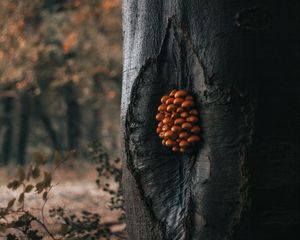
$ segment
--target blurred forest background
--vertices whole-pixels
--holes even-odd
[[[120,189],[121,167],[119,156],[119,122],[122,64],[121,0],[0,0],[0,239],[124,239],[124,229],[123,200]]]
[[[67,150],[76,149],[79,158],[85,158],[86,151],[91,143],[101,143],[110,154],[117,155],[119,150],[119,114],[122,62],[121,4],[119,0],[30,0],[23,1],[14,0],[0,0],[0,155],[0,164],[6,164],[13,161],[23,165],[29,155],[37,150],[50,154],[57,150]]]

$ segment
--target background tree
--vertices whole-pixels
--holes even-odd
[[[299,16],[299,1],[213,1],[209,0],[185,1],[164,1],[130,0],[123,3],[124,55],[123,90],[121,115],[123,132],[123,156],[124,162],[123,179],[129,239],[182,239],[292,239],[299,234],[299,99],[299,34],[298,30]],[[195,94],[200,109],[203,129],[201,145],[194,154],[180,154],[174,153],[163,147],[155,131],[156,125],[155,115],[161,96],[175,88],[186,89]]]
[[[119,148],[119,106],[121,86],[122,53],[121,16],[121,5],[119,0],[106,0],[84,1],[79,0],[49,1],[30,0],[20,1],[2,0],[0,6],[0,35],[0,162],[5,164],[14,159],[21,163],[25,163],[28,155],[38,149],[52,154],[56,150],[76,149],[79,156],[86,155],[88,146],[93,142],[100,142],[115,157]]]

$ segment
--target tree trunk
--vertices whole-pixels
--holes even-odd
[[[20,128],[19,128],[17,148],[18,149],[17,154],[17,160],[18,164],[23,165],[26,163],[26,150],[28,141],[30,124],[31,103],[31,99],[30,92],[24,92],[21,97],[20,100],[20,115],[19,119],[20,123],[19,124]]]
[[[169,1],[125,0],[123,6],[124,50],[124,63],[122,109],[121,117],[124,136],[122,156],[124,160],[123,181],[129,240],[156,239],[181,240],[188,239],[291,239],[299,233],[299,127],[298,94],[299,63],[298,1],[225,1],[209,0]],[[203,130],[201,137],[203,142],[194,154],[182,154],[174,153],[163,147],[155,131],[157,123],[155,117],[160,98],[174,88],[188,90],[196,96]]]
[[[92,113],[92,120],[90,128],[90,138],[94,144],[99,144],[101,143],[100,136],[101,123],[100,110],[101,106],[98,105],[100,104],[94,104],[93,102]],[[93,91],[94,91],[93,95],[95,96],[94,101],[95,103],[99,102],[100,95],[102,94],[103,90],[101,86],[101,80],[102,75],[100,74],[94,74],[93,79],[93,87],[94,87]],[[94,106],[96,105],[97,107]]]
[[[3,138],[2,151],[2,160],[5,165],[9,163],[11,156],[12,152],[12,148],[13,128],[13,118],[12,118],[14,106],[14,98],[12,97],[5,97],[3,100],[4,109],[3,114],[4,112],[3,126],[2,126],[4,130]]]
[[[61,150],[61,146],[58,139],[57,135],[54,128],[53,128],[51,120],[44,108],[42,101],[42,98],[39,96],[35,96],[34,99],[36,110],[37,113],[39,117],[45,128],[45,129],[49,136],[52,142],[54,150],[60,151]]]
[[[79,150],[80,140],[80,134],[81,136],[80,127],[80,121],[81,117],[80,110],[80,106],[77,100],[77,95],[76,88],[73,83],[70,82],[64,86],[65,102],[66,100],[67,110],[66,117],[67,125],[67,129],[68,149],[71,150]]]

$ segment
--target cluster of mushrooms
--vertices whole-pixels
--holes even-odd
[[[195,103],[193,97],[189,95],[187,91],[183,90],[172,90],[169,95],[163,96],[161,99],[161,104],[158,108],[158,113],[155,118],[159,121],[156,131],[160,138],[162,138],[162,144],[167,147],[169,147],[175,152],[188,152],[192,151],[196,143],[200,141],[199,133],[201,129],[198,124],[199,120],[199,113],[195,107]]]

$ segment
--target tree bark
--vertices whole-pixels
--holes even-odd
[[[57,135],[54,128],[53,128],[51,120],[44,108],[42,101],[42,98],[39,96],[35,96],[34,99],[36,111],[39,117],[45,128],[45,129],[49,136],[52,142],[54,150],[60,151],[61,150],[61,146],[58,139]]]
[[[20,123],[19,124],[20,128],[19,129],[17,147],[18,151],[17,152],[17,160],[18,164],[23,165],[26,163],[26,150],[28,141],[30,126],[31,103],[31,93],[29,92],[23,92],[20,98],[20,115],[19,119]]]
[[[3,128],[4,133],[3,135],[2,154],[2,161],[4,165],[8,164],[10,160],[12,152],[12,148],[13,130],[13,118],[12,118],[14,107],[14,98],[12,97],[6,97],[3,99],[4,111]]]
[[[94,144],[99,144],[101,143],[100,136],[101,123],[100,110],[99,104],[98,103],[96,108],[94,103],[93,105],[92,112],[92,122],[90,128],[90,138]],[[102,75],[100,74],[94,74],[93,79],[93,91],[94,91],[93,95],[95,96],[94,100],[95,102],[99,101],[99,97],[103,90],[101,86],[101,80]]]
[[[77,95],[76,88],[73,83],[70,82],[64,86],[65,101],[67,106],[66,120],[67,122],[67,129],[68,149],[71,150],[79,150],[80,137],[81,133],[80,128],[80,123],[81,117],[80,110],[80,106],[77,100]]]
[[[299,110],[299,84],[299,62],[298,1],[228,1],[207,0],[169,1],[125,0],[123,6],[124,54],[123,90],[121,116],[123,136],[123,146],[122,157],[124,161],[123,182],[129,239],[138,240],[148,239],[165,240],[203,239],[207,240],[224,239],[292,239],[299,234]],[[155,115],[161,96],[175,88],[186,89],[195,95],[200,112],[201,124],[203,128],[202,143],[194,154],[181,154],[173,153],[163,147],[155,131],[156,125]]]

